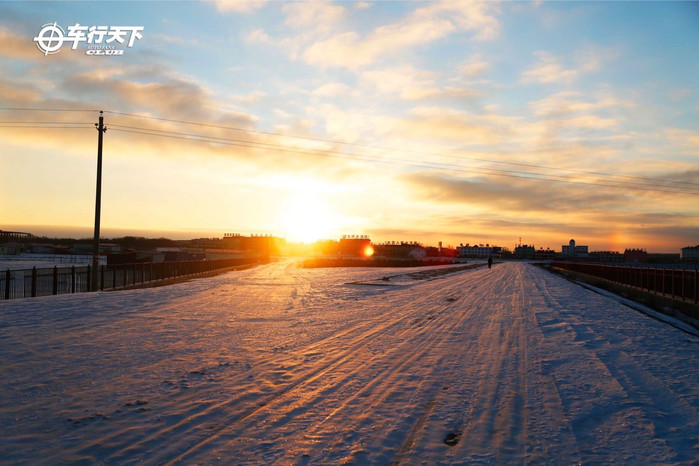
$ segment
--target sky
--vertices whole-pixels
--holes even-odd
[[[651,252],[674,252],[699,242],[699,2],[401,2],[289,2],[269,1],[87,2],[0,2],[0,229],[83,231],[88,238],[94,223],[98,117],[104,111],[102,226],[104,234],[131,231],[175,237],[221,236],[225,233],[280,235],[294,242],[338,238],[344,234],[369,235],[373,241],[409,241],[449,245],[488,243],[511,248],[521,243],[558,250],[572,238],[594,251],[643,248]],[[68,38],[73,26],[142,27],[132,44],[116,42],[64,41],[54,54],[41,49],[40,31],[54,22]],[[91,55],[106,46],[121,55]]]

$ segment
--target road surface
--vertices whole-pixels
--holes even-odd
[[[7,462],[47,463],[70,462],[173,464],[247,463],[318,464],[359,463],[399,464],[622,463],[690,464],[699,460],[699,339],[527,263],[507,263],[445,275],[385,269],[299,269],[294,262],[282,262],[162,288],[0,302],[0,457]]]

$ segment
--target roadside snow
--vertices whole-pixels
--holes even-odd
[[[8,270],[16,270],[38,268],[44,268],[80,266],[90,265],[92,262],[92,256],[86,255],[70,255],[36,254],[21,254],[17,255],[0,255],[0,272]],[[102,257],[100,263],[106,263]]]
[[[361,286],[346,283],[380,281],[395,269],[302,269],[288,261],[156,289],[60,296],[0,302],[0,455],[7,463],[173,463],[364,463],[643,463],[684,464],[699,461],[699,339],[538,268],[522,263],[507,263],[424,280],[393,279],[399,286]]]

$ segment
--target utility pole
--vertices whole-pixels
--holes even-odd
[[[92,291],[96,291],[100,288],[98,283],[99,273],[99,254],[100,232],[101,200],[102,163],[102,157],[103,135],[107,128],[104,126],[103,115],[103,111],[100,111],[99,122],[94,125],[98,131],[97,171],[96,191],[95,220],[93,246],[92,277],[91,283],[92,287]]]

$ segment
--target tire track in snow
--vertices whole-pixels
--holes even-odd
[[[331,408],[335,401],[331,396],[345,384],[351,384],[356,374],[361,373],[366,378],[366,371],[373,367],[376,360],[391,360],[391,366],[380,366],[381,373],[372,374],[369,383],[360,386],[358,390],[349,390],[352,394],[346,399],[337,401],[341,404],[363,398],[363,404],[370,407],[381,403],[388,399],[395,401],[395,397],[401,394],[400,380],[406,367],[413,364],[430,351],[432,344],[439,339],[439,333],[432,328],[436,316],[443,315],[448,306],[442,304],[442,309],[427,316],[426,321],[431,325],[415,327],[415,322],[420,322],[423,309],[421,302],[432,304],[444,301],[444,289],[438,289],[431,294],[421,297],[420,301],[404,307],[416,310],[407,313],[378,329],[370,324],[368,333],[352,336],[352,346],[348,349],[340,351],[343,359],[325,366],[311,377],[304,376],[296,383],[281,392],[262,407],[251,412],[249,416],[227,425],[224,429],[194,445],[178,457],[178,461],[185,459],[224,433],[228,438],[240,438],[247,432],[256,430],[256,424],[261,422],[268,428],[286,426],[295,418],[332,398]],[[401,327],[406,327],[403,336],[405,342],[413,345],[412,351],[404,351],[402,346],[393,347],[387,352],[367,361],[363,360],[358,364],[356,354],[371,341],[386,335]],[[303,429],[304,436],[311,437],[322,431],[325,424],[332,424],[332,418],[342,410],[334,407],[326,417],[309,428]],[[424,334],[430,338],[416,348],[410,338],[417,339]],[[325,378],[330,378],[336,372],[345,376],[334,377],[331,384],[324,384],[320,381]],[[326,448],[329,453],[344,442],[340,442]],[[323,342],[337,348],[337,341]],[[320,345],[313,345],[313,351],[318,351]],[[259,414],[262,419],[252,419]],[[395,316],[398,309],[394,309],[392,315]],[[317,381],[320,386],[313,386]],[[384,387],[379,391],[376,387]]]
[[[524,352],[523,303],[521,296],[524,290],[520,265],[513,267],[501,267],[497,279],[493,281],[493,287],[499,287],[498,293],[493,292],[486,299],[490,311],[485,317],[478,341],[474,348],[474,358],[477,362],[477,391],[469,410],[468,420],[463,427],[462,438],[456,446],[454,454],[475,461],[486,461],[507,462],[519,457],[525,431],[526,417],[524,405],[527,396],[524,392],[526,372],[526,356]]]
[[[298,353],[318,352],[319,347],[330,348],[326,355],[333,358],[321,366],[298,376],[297,380],[272,394],[259,397],[253,406],[242,411],[239,410],[225,419],[220,419],[217,412],[234,410],[239,401],[248,405],[252,402],[235,397],[213,404],[189,403],[191,409],[183,414],[182,420],[151,433],[143,438],[136,438],[125,448],[117,452],[113,450],[108,459],[115,460],[127,458],[136,451],[148,451],[155,458],[161,458],[165,460],[174,456],[169,448],[162,449],[163,445],[178,445],[178,438],[187,439],[180,442],[187,443],[192,438],[201,437],[202,424],[216,422],[217,427],[206,430],[201,446],[206,444],[222,430],[235,423],[246,419],[276,400],[299,387],[323,376],[334,368],[347,364],[358,349],[370,342],[378,335],[385,333],[407,320],[420,318],[420,309],[414,312],[406,314],[397,320],[385,322],[377,326],[375,320],[370,320],[354,328],[347,329],[339,334],[331,336],[308,346],[305,351],[296,351]],[[73,453],[78,454],[95,454],[102,456],[99,451],[100,445],[112,445],[120,440],[121,434],[115,433],[97,440],[92,444]],[[346,346],[341,343],[347,338],[351,338],[351,346]],[[178,399],[179,403],[187,403],[187,400]],[[279,366],[277,364],[267,366]]]
[[[41,397],[43,416],[5,429],[10,444],[36,447],[33,455],[8,446],[4,451],[9,461],[127,463],[223,463],[429,463],[690,463],[699,457],[699,399],[695,343],[667,328],[594,294],[589,295],[546,271],[522,264],[502,264],[400,289],[364,291],[331,288],[342,277],[369,277],[359,270],[340,274],[299,272],[272,266],[244,277],[284,281],[285,286],[242,286],[239,277],[218,281],[218,287],[195,287],[191,302],[176,292],[177,304],[164,301],[146,310],[141,321],[119,301],[99,319],[83,321],[80,311],[73,326],[63,311],[59,327],[74,331],[62,337],[50,335],[46,347],[56,345],[57,362],[76,348],[95,349],[83,370],[106,375],[98,387],[63,392],[65,397]],[[17,370],[28,372],[50,358],[17,354]],[[190,387],[159,387],[164,373],[184,374]],[[150,331],[170,359],[162,363],[150,354]],[[92,322],[99,322],[91,342],[75,341]],[[166,296],[148,291],[130,300],[133,305]],[[22,332],[34,341],[47,325],[39,323]],[[119,341],[115,328],[129,328],[128,342]],[[34,402],[15,411],[21,415],[40,406]],[[121,408],[119,415],[102,409],[115,403]],[[451,445],[444,442],[448,432],[458,433]],[[81,424],[64,422],[67,416]]]

